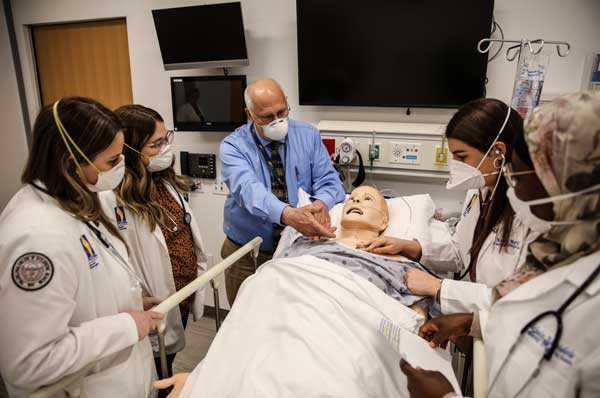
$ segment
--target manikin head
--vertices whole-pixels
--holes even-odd
[[[382,194],[375,188],[368,186],[360,186],[352,191],[349,198],[345,203],[341,223],[342,228],[348,230],[365,230],[381,234],[387,227],[389,219],[389,213],[387,204]]]

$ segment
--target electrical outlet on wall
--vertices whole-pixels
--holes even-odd
[[[447,165],[448,163],[448,154],[449,156],[448,146],[444,147],[444,151],[442,153],[442,149],[441,146],[436,146],[435,153],[434,163],[437,165]]]
[[[227,195],[229,192],[227,187],[223,180],[220,179],[220,178],[216,178],[214,182],[213,187],[213,194],[218,195]]]
[[[379,143],[375,143],[374,147],[373,144],[369,144],[369,151],[368,155],[369,160],[377,161],[380,160],[380,153],[381,147]]]

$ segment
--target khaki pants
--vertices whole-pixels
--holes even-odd
[[[232,306],[237,295],[238,290],[247,277],[255,273],[254,263],[250,253],[247,254],[227,269],[225,271],[225,278],[227,295],[230,306]],[[221,249],[221,257],[224,259],[242,247],[239,245],[226,238]],[[270,254],[259,252],[257,263],[257,267],[272,259],[272,254]]]

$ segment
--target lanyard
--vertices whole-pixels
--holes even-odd
[[[100,230],[95,227],[88,221],[80,220],[89,228],[100,241],[109,251],[113,257],[115,257],[120,264],[127,272],[145,291],[149,293],[150,291],[146,285],[137,275],[131,268],[129,264],[120,254],[114,247],[108,239]],[[35,183],[30,184],[36,189],[50,196],[52,196],[46,189],[40,186]]]
[[[127,272],[146,292],[151,293],[147,285],[143,282],[131,268],[129,264],[121,255],[112,244],[109,240],[99,229],[95,227],[88,221],[82,221],[94,234],[103,245],[108,249],[111,254],[121,265]]]
[[[258,139],[255,131],[253,126],[252,134],[253,138],[263,157],[269,169],[272,178],[273,178],[277,181],[280,186],[286,186],[285,181],[285,172],[287,160],[287,146],[288,142],[287,135],[284,145],[284,158],[283,165],[284,173],[283,180],[275,168],[272,162],[268,156],[265,148],[262,144]]]

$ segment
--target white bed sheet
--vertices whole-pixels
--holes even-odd
[[[245,397],[345,397],[408,397],[405,378],[399,369],[400,356],[377,330],[383,316],[405,329],[415,332],[424,320],[420,315],[387,296],[371,283],[343,268],[329,262],[310,256],[272,260],[265,264],[242,285],[235,303],[212,344],[205,358],[189,377],[182,393],[182,398]]]

